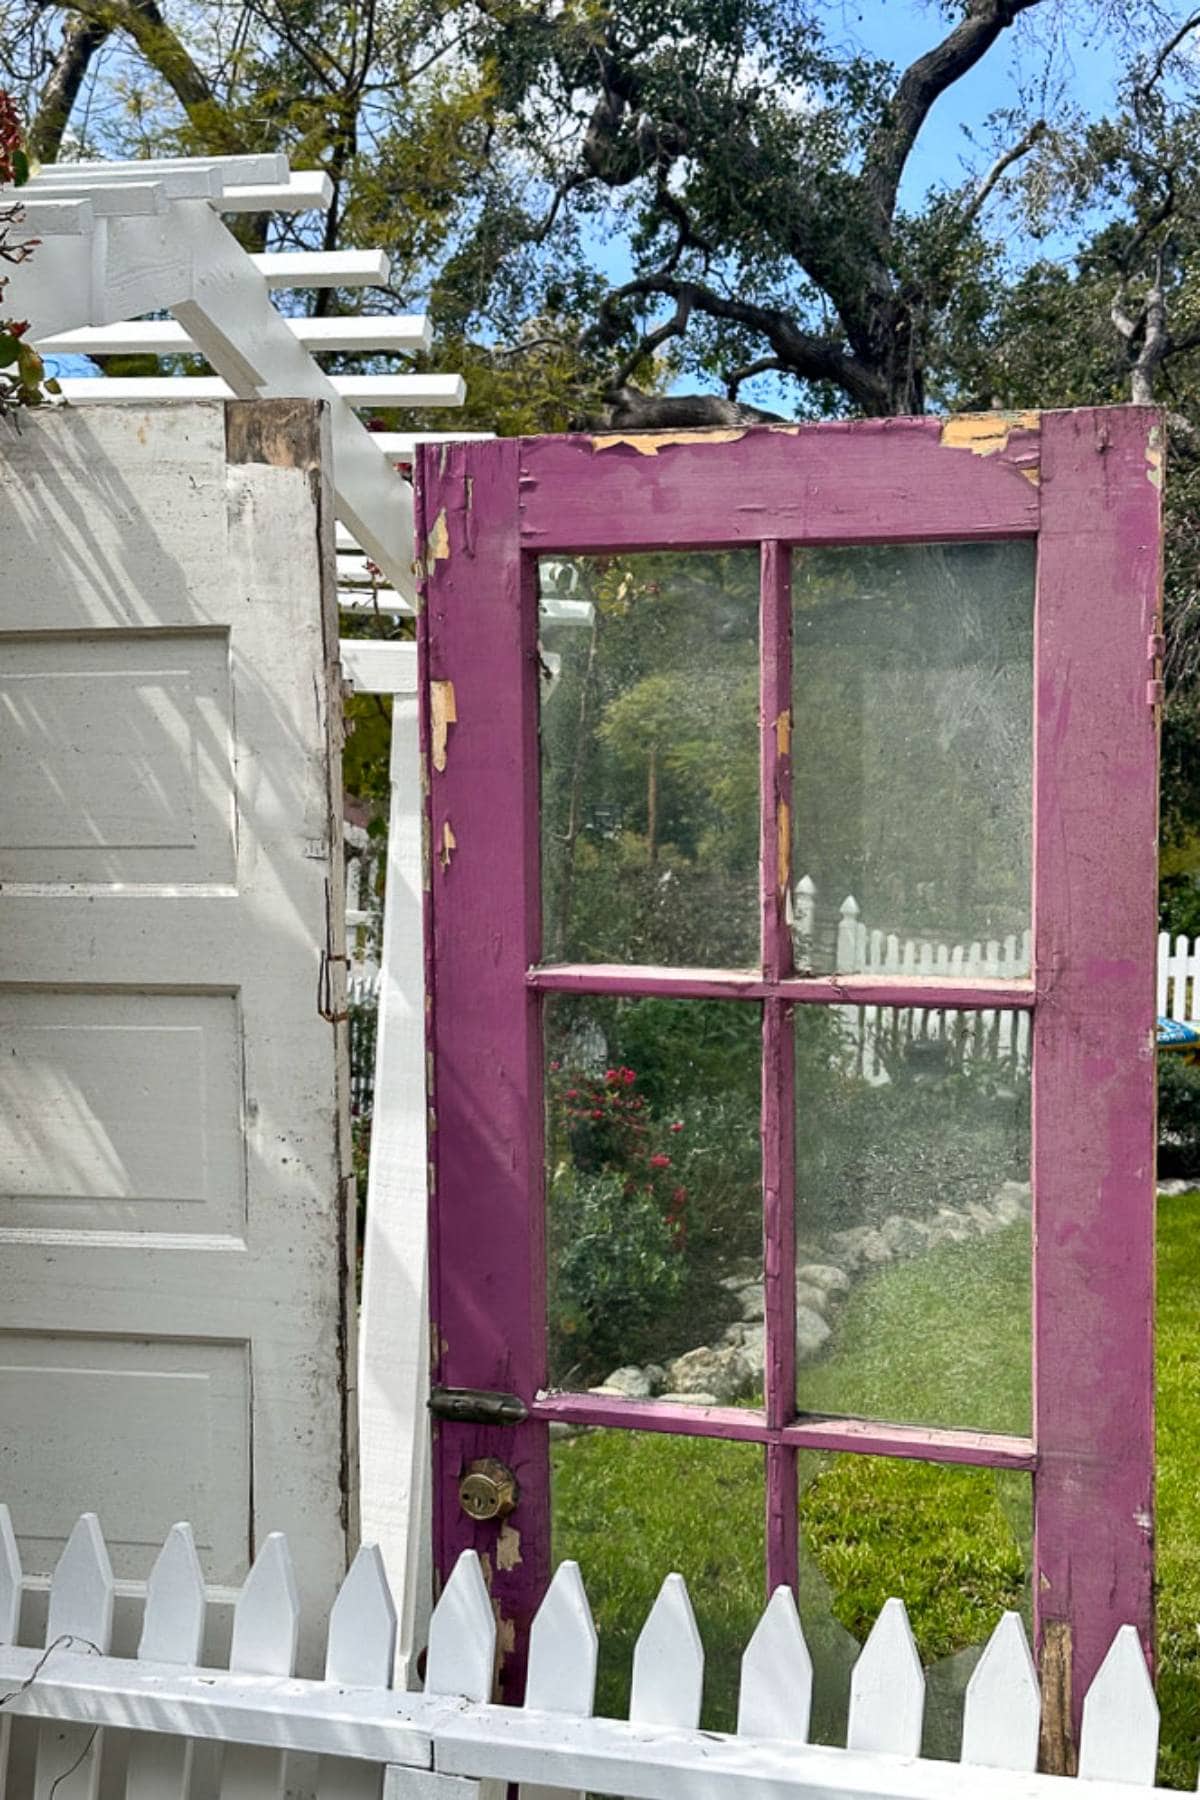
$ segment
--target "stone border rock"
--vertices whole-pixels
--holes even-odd
[[[824,1349],[832,1334],[832,1322],[855,1280],[890,1262],[907,1260],[948,1242],[960,1243],[991,1235],[1030,1216],[1031,1185],[1006,1180],[988,1202],[972,1202],[962,1208],[942,1207],[925,1217],[891,1214],[879,1227],[859,1226],[833,1233],[822,1243],[797,1245],[804,1258],[796,1267],[796,1351],[798,1364],[811,1360]],[[626,1366],[613,1371],[593,1394],[636,1399],[655,1397],[697,1405],[726,1405],[762,1388],[765,1364],[765,1334],[762,1278],[759,1269],[744,1263],[719,1282],[730,1297],[730,1309],[737,1315],[712,1343],[693,1347],[662,1365]]]

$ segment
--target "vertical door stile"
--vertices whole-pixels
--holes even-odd
[[[434,1386],[514,1392],[528,1405],[545,1379],[545,1350],[542,1236],[542,1088],[539,1008],[525,977],[539,950],[538,729],[538,626],[535,569],[522,565],[518,533],[520,442],[426,448],[419,461],[417,540],[425,597],[421,623],[422,740],[429,787],[428,1027],[433,1076],[430,1104],[432,1365]],[[520,1700],[528,1630],[550,1573],[547,1437],[545,1424],[486,1425],[435,1418],[435,1566],[447,1571],[465,1548],[479,1551],[500,1621],[499,1695]],[[511,1518],[475,1521],[460,1508],[457,1484],[470,1462],[493,1457],[513,1470],[521,1493]]]
[[[762,961],[767,979],[779,980],[791,973],[793,963],[789,903],[792,871],[791,760],[792,711],[790,554],[786,545],[770,540],[762,545],[760,574],[761,654],[761,833]],[[768,1426],[781,1428],[795,1411],[795,1290],[794,1057],[790,1007],[771,998],[764,1003],[763,1036],[762,1141],[764,1216],[765,1405]],[[776,1441],[766,1449],[766,1593],[781,1586],[796,1587],[798,1567],[798,1500],[796,1452]]]
[[[1034,1396],[1037,1446],[1033,1588],[1044,1694],[1043,1767],[1061,1771],[1072,1761],[1082,1699],[1119,1625],[1135,1622],[1150,1648],[1153,1555],[1154,962],[1156,906],[1156,712],[1147,695],[1147,643],[1159,626],[1161,421],[1152,410],[1129,407],[1101,413],[1051,413],[1043,419],[1038,577],[1035,754],[1034,918],[1037,1001],[1033,1024]],[[1094,847],[1101,841],[1122,847],[1098,880]],[[1089,645],[1087,686],[1081,693],[1080,666],[1083,645]]]

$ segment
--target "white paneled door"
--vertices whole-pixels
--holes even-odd
[[[48,1575],[80,1510],[99,1511],[118,1582],[142,1582],[170,1524],[188,1517],[213,1598],[241,1584],[265,1528],[287,1530],[306,1617],[323,1616],[344,1573],[353,1487],[348,1384],[353,1252],[342,992],[340,717],[333,540],[318,402],[270,401],[45,412],[0,433],[0,1496],[11,1506],[27,1574]]]

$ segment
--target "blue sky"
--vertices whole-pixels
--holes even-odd
[[[907,164],[901,191],[901,204],[916,207],[932,187],[958,182],[987,170],[998,151],[986,124],[991,115],[1006,109],[1020,109],[1022,123],[1043,115],[1053,125],[1079,113],[1094,119],[1113,107],[1122,64],[1108,35],[1083,25],[1084,8],[1075,8],[1070,17],[1050,7],[1045,20],[1028,14],[935,103]],[[899,71],[940,40],[950,27],[932,0],[844,0],[828,20],[831,39],[893,63]],[[790,414],[796,401],[793,386],[768,375],[745,385],[741,398]],[[620,239],[596,239],[591,248],[598,266],[615,282],[631,273],[627,250]],[[1059,228],[1036,245],[1037,255],[1070,257],[1077,233]],[[712,385],[690,375],[671,385],[680,392]],[[1008,241],[1014,262],[1020,262],[1026,246],[1015,232]],[[993,200],[993,225],[1012,231],[1013,220],[997,214]],[[1023,128],[1017,125],[999,141],[1009,143]]]
[[[935,104],[908,165],[902,197],[911,204],[938,181],[961,179],[965,167],[986,165],[986,146],[973,154],[967,132],[994,111],[1014,104],[1024,82],[1034,87],[1049,62],[1053,95],[1095,117],[1112,104],[1119,70],[1113,46],[1099,31],[1089,41],[1078,23],[1057,42],[1047,44],[1045,27],[1035,13],[1027,16]],[[842,9],[845,33],[866,50],[902,67],[939,41],[948,27],[936,8],[916,0],[848,0]]]

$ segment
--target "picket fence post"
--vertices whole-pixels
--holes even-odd
[[[299,1602],[287,1541],[282,1533],[271,1533],[265,1540],[235,1605],[229,1661],[229,1672],[290,1676],[294,1669],[298,1641]],[[282,1800],[286,1783],[286,1752],[258,1745],[232,1744],[225,1749],[219,1800]]]
[[[110,1649],[115,1593],[114,1579],[99,1522],[94,1512],[80,1516],[66,1543],[51,1580],[46,1633],[46,1648],[62,1643],[75,1650],[104,1655]],[[39,1729],[34,1782],[34,1800],[98,1800],[103,1734],[99,1727],[47,1722]]]
[[[140,1661],[197,1666],[200,1657],[206,1609],[204,1582],[189,1523],[179,1523],[171,1528],[148,1581],[138,1657]],[[125,1800],[187,1800],[190,1788],[193,1746],[191,1739],[141,1732],[133,1737],[130,1745]]]

